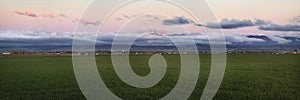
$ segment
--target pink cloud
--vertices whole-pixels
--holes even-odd
[[[38,17],[38,14],[34,13],[31,11],[19,12],[21,11],[15,11],[16,14],[27,16],[32,17]]]
[[[62,14],[59,14],[45,13],[42,14],[34,13],[31,11],[24,11],[26,12],[19,11],[15,11],[15,14],[26,16],[33,17],[38,17],[51,18],[55,18],[60,17],[67,18],[68,16],[64,14],[60,13]]]
[[[52,14],[48,13],[49,14],[44,14],[41,16],[46,17],[55,18],[56,16]]]

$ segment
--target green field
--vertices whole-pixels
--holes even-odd
[[[249,54],[239,54],[234,55],[228,55],[226,71],[220,88],[214,99],[262,99],[295,100],[300,99],[300,89],[299,85],[300,77],[300,55],[281,55],[263,54],[259,55]],[[8,100],[23,99],[72,99],[85,99],[76,82],[72,66],[72,58],[70,57],[55,56],[51,57],[35,56],[30,57],[0,57],[0,99]],[[112,67],[111,61],[109,56],[97,56],[96,58],[99,71],[102,78],[111,91],[123,99],[133,100],[131,99],[158,99],[170,92],[175,85],[180,71],[180,58],[176,55],[164,55],[168,64],[168,68],[165,76],[158,84],[153,87],[145,89],[140,89],[132,87],[121,81],[115,73]],[[200,55],[201,68],[198,83],[189,99],[199,99],[206,83],[210,68],[210,55]],[[134,71],[141,76],[146,75],[150,72],[150,68],[148,66],[148,60],[151,55],[134,55],[129,58]]]

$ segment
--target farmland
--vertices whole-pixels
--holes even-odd
[[[234,54],[228,55],[226,71],[220,88],[214,99],[296,99],[300,99],[299,95],[300,89],[299,85],[300,75],[300,55],[295,55],[251,54]],[[72,57],[66,56],[28,56],[24,57],[0,57],[0,100],[25,99],[85,99],[77,84],[72,66]],[[110,56],[97,56],[96,59],[100,74],[107,86],[111,91],[121,98],[126,99],[158,99],[169,93],[176,84],[176,82],[180,73],[180,59],[178,55],[163,55],[166,59],[168,66],[167,71],[163,79],[153,87],[144,89],[134,88],[121,81],[115,73],[111,63]],[[210,69],[210,55],[200,55],[201,65],[199,79],[190,99],[199,99],[207,80]],[[142,76],[146,75],[150,72],[150,68],[148,66],[148,61],[151,55],[133,55],[129,57],[132,68],[137,74]]]

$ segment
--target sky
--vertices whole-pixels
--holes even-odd
[[[77,23],[76,22],[80,17],[83,12],[88,6],[91,0],[53,0],[49,1],[43,0],[8,0],[4,1],[1,1],[1,7],[0,11],[1,13],[0,22],[1,30],[28,30],[39,31],[62,32],[72,32]],[[259,19],[271,21],[277,24],[281,24],[283,25],[292,23],[289,21],[296,17],[300,17],[300,6],[299,8],[300,0],[205,0],[211,8],[218,19],[219,20],[232,18],[235,19],[243,19],[250,20]],[[185,14],[169,6],[170,7],[164,7],[168,9],[168,15],[172,16],[177,17],[185,16]],[[127,16],[134,16],[137,11],[143,12],[141,9],[130,9],[130,7],[125,8],[122,13]],[[253,27],[249,27],[246,29],[238,29],[224,30],[231,32],[261,32],[255,29],[250,29]],[[82,23],[89,25],[95,24],[96,25],[100,23],[96,18],[91,18],[86,20],[85,18],[86,22],[82,21]],[[152,9],[153,8],[158,10],[155,11],[160,12],[161,6],[151,5]],[[138,5],[133,4],[128,6],[141,6],[144,4],[142,3]],[[120,19],[125,16],[122,15],[116,16],[119,20]],[[26,13],[36,15],[36,16],[25,15]],[[99,8],[99,14],[101,14],[101,7],[97,7]]]
[[[99,25],[103,24],[104,32],[109,34],[103,37],[110,38],[101,40],[108,40],[115,35],[111,33],[121,32],[127,35],[124,37],[128,37],[128,33],[140,33],[154,31],[171,36],[182,33],[184,35],[187,29],[193,33],[202,33],[206,29],[218,30],[222,29],[228,39],[229,37],[233,42],[237,41],[244,42],[243,40],[253,42],[258,42],[263,40],[250,39],[245,36],[250,35],[266,35],[280,43],[287,43],[288,41],[275,36],[286,36],[299,37],[300,33],[300,0],[205,0],[215,15],[217,22],[213,22],[202,20],[198,21],[193,15],[176,6],[166,3],[148,0],[141,2],[134,2],[120,7],[108,17],[105,11],[110,11],[109,6],[115,6],[113,5],[95,6],[91,7],[94,2],[91,0],[2,0],[0,4],[0,10],[1,14],[0,19],[0,40],[15,39],[20,39],[37,38],[49,37],[54,36],[71,37],[77,26],[81,27],[84,30],[79,30],[84,34],[88,34],[90,30],[98,29]],[[125,2],[126,0],[111,1],[114,2]],[[91,8],[95,11],[86,11]],[[98,0],[100,3],[106,0]],[[203,38],[200,35],[195,37]],[[193,10],[193,6],[192,8],[187,10]],[[102,19],[107,18],[106,21]]]

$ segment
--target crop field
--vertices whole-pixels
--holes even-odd
[[[228,55],[226,71],[221,85],[214,99],[220,100],[227,99],[235,99],[239,100],[244,99],[267,99],[290,100],[300,100],[300,55],[296,55],[288,54],[284,55],[262,54],[232,54]],[[84,95],[82,94],[76,81],[72,65],[72,57],[66,56],[22,56],[18,57],[0,57],[0,100],[33,99],[51,100],[72,99],[85,99]],[[130,86],[123,82],[119,78],[115,73],[111,61],[110,56],[106,56],[96,56],[98,68],[100,74],[107,86],[112,92],[121,98],[129,100],[138,99],[158,99],[169,93],[176,84],[180,70],[180,57],[177,55],[163,55],[166,59],[168,66],[165,76],[159,83],[152,87],[143,89]],[[200,61],[201,65],[200,70],[199,79],[195,88],[190,98],[192,100],[199,99],[206,84],[210,69],[210,55],[200,55]],[[152,55],[130,55],[130,62],[135,73],[142,76],[147,75],[150,71],[148,64],[149,59]]]

